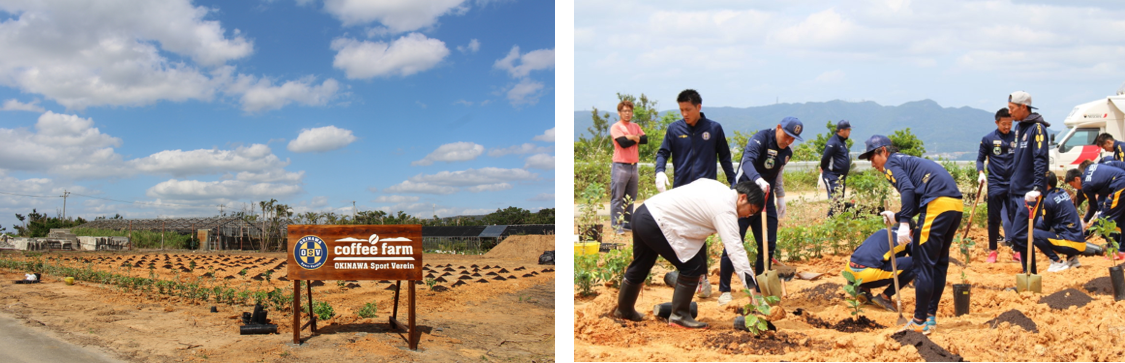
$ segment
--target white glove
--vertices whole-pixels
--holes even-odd
[[[783,197],[777,197],[776,199],[777,211],[777,215],[778,219],[784,218],[784,217],[786,213],[786,207],[785,198]]]
[[[1030,203],[1035,201],[1040,197],[1041,193],[1038,191],[1033,190],[1025,194],[1025,202],[1026,202]]]
[[[657,172],[656,175],[655,181],[658,192],[665,192],[668,186],[668,178],[664,172]]]
[[[755,182],[767,197],[768,199],[769,190],[770,186],[769,185],[763,178],[759,177]]]
[[[978,180],[978,184],[984,184],[987,180],[986,174],[984,172],[980,172],[979,175]]]
[[[884,224],[889,225],[893,222],[895,221],[895,212],[891,211],[884,211],[879,214],[883,217]]]
[[[898,245],[902,245],[911,242],[911,237],[908,223],[901,223],[897,232],[897,241]]]

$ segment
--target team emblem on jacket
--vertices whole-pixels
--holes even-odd
[[[702,137],[705,141],[710,139],[710,133],[708,132],[703,132]]]
[[[1001,153],[1001,141],[999,140],[994,140],[993,142],[994,146],[993,151],[994,155],[1000,155]]]
[[[764,167],[767,169],[773,169],[773,168],[775,164],[775,158],[773,157],[769,157],[764,163]]]

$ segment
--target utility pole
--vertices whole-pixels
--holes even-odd
[[[355,222],[357,214],[356,206],[355,205],[355,201],[353,201],[353,223]]]
[[[61,197],[65,198],[64,199],[63,219],[65,220],[66,218],[66,200],[68,196],[70,193],[65,190],[64,189],[64,193]]]
[[[219,207],[220,209],[220,218],[223,214],[223,211],[224,205],[222,204],[221,203]]]

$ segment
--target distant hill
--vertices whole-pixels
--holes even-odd
[[[852,123],[853,152],[862,152],[863,140],[875,133],[889,134],[896,130],[909,127],[913,133],[923,141],[928,154],[945,154],[952,158],[966,160],[974,159],[982,136],[995,129],[994,116],[995,110],[988,111],[967,107],[954,108],[942,107],[934,101],[927,99],[919,101],[908,102],[898,106],[883,106],[871,101],[863,102],[848,102],[837,100],[827,102],[785,103],[763,106],[742,108],[728,107],[708,107],[704,104],[703,112],[709,118],[720,122],[729,135],[735,130],[752,133],[767,127],[774,127],[783,117],[792,116],[801,119],[808,128],[806,132],[824,133],[824,121],[846,119]],[[592,124],[591,113],[587,111],[575,111],[575,139],[583,135]],[[997,110],[1004,105],[998,103]],[[674,112],[678,114],[678,110],[660,112]]]

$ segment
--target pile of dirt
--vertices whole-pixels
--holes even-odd
[[[1046,304],[1053,309],[1063,310],[1073,306],[1082,307],[1092,301],[1092,298],[1088,295],[1074,288],[1067,288],[1069,289],[1062,290],[1042,298],[1037,302]]]
[[[1038,333],[1037,324],[1021,312],[1013,309],[1005,312],[996,318],[986,322],[991,328],[995,329],[1001,322],[1007,322],[1014,326],[1018,326],[1029,332]]]
[[[881,325],[865,316],[860,316],[857,318],[854,317],[842,320],[831,326],[832,329],[842,332],[846,332],[850,333],[870,331],[876,329],[882,329],[887,327],[882,325]]]
[[[891,338],[897,341],[904,346],[910,345],[915,347],[925,362],[963,362],[964,360],[961,356],[954,354],[939,346],[921,333],[912,331],[903,331],[891,335]]]
[[[1112,295],[1113,293],[1112,282],[1108,276],[1104,276],[1102,277],[1094,278],[1083,285],[1083,288],[1088,292],[1098,295]]]
[[[811,313],[799,308],[794,312],[794,316],[799,316],[803,317],[806,322],[810,325],[817,328],[832,329],[832,324],[822,319],[815,316]]]
[[[492,258],[520,259],[537,260],[541,254],[545,251],[555,250],[555,235],[519,235],[517,236],[510,236],[482,256]]]
[[[769,332],[757,335],[746,332],[731,333],[727,332],[711,332],[704,342],[707,347],[716,349],[725,354],[736,354],[740,355],[747,354],[761,355],[768,354],[778,355],[788,353],[802,348],[807,349],[811,340],[801,333]]]
[[[812,301],[830,301],[840,299],[843,295],[842,284],[828,282],[809,288],[800,291],[799,294],[806,299]]]

